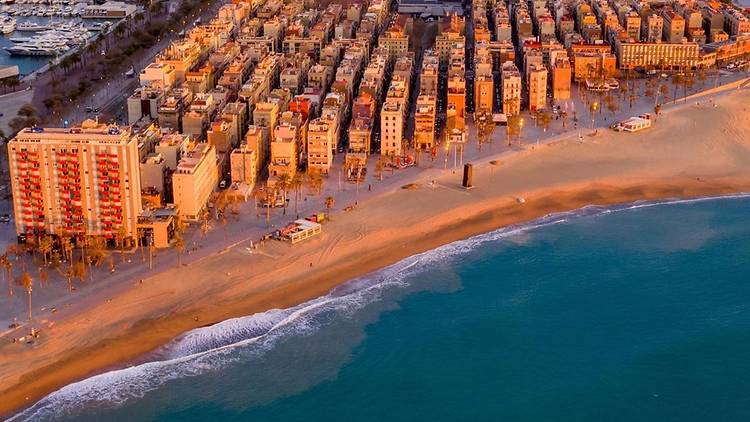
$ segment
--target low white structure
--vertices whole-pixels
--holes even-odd
[[[615,128],[618,131],[635,132],[649,128],[652,124],[652,120],[650,114],[644,114],[637,117],[633,117],[626,120],[617,124]]]
[[[282,230],[282,236],[289,240],[294,244],[319,234],[322,232],[321,224],[302,219],[299,219]]]

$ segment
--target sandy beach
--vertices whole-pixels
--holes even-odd
[[[693,101],[658,118],[655,127],[638,134],[617,133],[602,129],[580,142],[576,136],[501,157],[479,161],[474,170],[474,190],[461,189],[459,174],[442,176],[431,185],[425,176],[415,181],[416,189],[395,189],[359,203],[355,211],[335,211],[322,236],[293,246],[271,241],[258,252],[249,253],[244,243],[194,263],[158,273],[104,303],[93,303],[86,310],[58,322],[40,347],[32,348],[17,344],[0,346],[0,414],[8,414],[69,383],[133,361],[164,344],[186,330],[238,316],[290,306],[324,294],[338,284],[393,263],[408,256],[454,241],[512,224],[593,204],[604,205],[646,200],[708,196],[750,191],[750,114],[746,109],[750,96],[748,90],[738,90],[716,98],[717,107],[702,100],[699,106]]]

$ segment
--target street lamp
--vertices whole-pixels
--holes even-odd
[[[590,106],[591,117],[592,121],[592,127],[590,128],[594,129],[595,123],[596,113],[599,109],[599,105],[598,101],[593,101]]]

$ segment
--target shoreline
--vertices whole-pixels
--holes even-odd
[[[460,175],[442,175],[434,187],[428,186],[429,172],[419,174],[414,181],[420,186],[414,190],[396,188],[364,201],[352,212],[337,211],[318,237],[293,246],[272,241],[259,252],[249,254],[239,245],[185,266],[166,270],[147,278],[142,286],[128,286],[107,302],[82,303],[81,311],[58,322],[35,349],[21,345],[0,347],[0,414],[7,416],[70,383],[135,362],[186,331],[234,317],[292,306],[326,294],[331,288],[409,257],[451,242],[551,214],[575,210],[588,205],[612,206],[641,200],[684,199],[750,192],[750,116],[743,110],[750,93],[740,90],[717,99],[721,107],[701,108],[687,104],[658,119],[656,126],[635,136],[605,131],[581,144],[571,138],[501,157],[497,166],[486,159],[475,160],[473,190],[460,189]],[[518,196],[527,199],[523,205],[517,201]]]
[[[145,357],[186,331],[215,324],[230,318],[245,316],[275,308],[287,308],[327,294],[334,288],[356,278],[385,268],[411,256],[457,241],[490,232],[516,224],[525,224],[551,214],[570,212],[589,206],[607,206],[633,204],[637,201],[661,201],[698,199],[715,200],[724,196],[741,195],[734,185],[721,183],[706,188],[705,183],[693,180],[675,180],[670,183],[653,184],[645,180],[640,183],[613,186],[599,183],[566,188],[567,196],[561,201],[567,206],[559,207],[561,196],[555,193],[542,194],[535,192],[527,198],[541,204],[530,212],[516,213],[512,204],[482,212],[420,236],[401,240],[412,244],[393,253],[383,250],[358,262],[351,261],[306,277],[296,277],[276,288],[201,309],[201,321],[195,321],[192,316],[194,312],[185,312],[154,319],[144,319],[116,337],[102,340],[91,346],[67,351],[54,363],[24,375],[15,389],[2,392],[4,404],[0,404],[0,413],[10,416],[60,388],[95,375],[123,368],[126,363],[143,363]],[[607,197],[604,201],[589,203],[586,199],[599,196]],[[648,183],[652,188],[634,196],[634,193]],[[743,183],[744,189],[750,190],[750,179]]]

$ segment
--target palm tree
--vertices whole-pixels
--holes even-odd
[[[177,266],[179,267],[181,264],[181,255],[185,248],[185,244],[184,240],[180,234],[176,234],[173,239],[173,246],[175,249],[177,253]]]
[[[287,191],[290,185],[291,179],[288,174],[281,174],[278,178],[276,182],[275,187],[282,192],[283,210],[283,214],[286,215],[287,205],[287,200],[286,202],[287,195]]]
[[[255,206],[256,216],[259,220],[260,214],[258,205],[259,201],[261,204],[265,196],[265,192],[264,191],[257,188],[253,191],[253,195]]]
[[[86,264],[82,261],[78,261],[73,264],[73,276],[74,276],[79,279],[79,281],[83,282],[85,281],[86,271],[87,273]]]
[[[39,268],[38,270],[39,274],[39,280],[41,285],[43,286],[48,284],[49,276],[47,271],[43,268]]]
[[[544,111],[537,113],[537,123],[543,130],[546,134],[546,132],[552,119],[552,117],[549,112],[545,111]]]
[[[116,242],[120,249],[121,262],[124,262],[124,256],[125,240],[127,236],[127,232],[125,226],[121,225],[118,229],[117,233],[115,234]]]
[[[508,118],[508,122],[506,128],[506,133],[508,141],[508,146],[510,147],[512,143],[512,137],[517,136],[519,140],[519,143],[524,122],[522,117],[517,115],[513,115]]]
[[[324,184],[324,180],[323,176],[320,171],[315,170],[309,173],[309,179],[310,187],[314,190],[316,195],[322,194]]]
[[[299,218],[298,207],[298,203],[305,177],[302,173],[296,173],[294,177],[291,179],[290,184],[291,188],[295,191],[295,201],[294,205],[295,213],[296,217]]]
[[[8,284],[9,290],[9,296],[13,296],[13,290],[11,281],[12,279],[10,272],[11,271],[7,271],[8,268],[12,265],[9,260],[7,254],[3,254],[0,258],[0,265],[1,265],[7,270],[3,272],[3,276]]]
[[[7,254],[6,254],[3,262],[7,273],[7,279],[9,287],[9,296],[13,296],[14,292],[13,285],[12,287],[13,273],[13,263],[8,259]]]
[[[673,92],[673,104],[676,103],[678,94],[678,90],[681,85],[682,85],[683,81],[683,76],[679,73],[675,73],[672,78]]]
[[[73,245],[70,237],[66,236],[62,236],[60,239],[60,246],[63,253],[64,258],[69,261],[72,261],[73,257],[72,258],[73,250]]]
[[[73,291],[73,287],[72,280],[75,275],[75,271],[72,265],[69,264],[68,267],[63,274],[66,279],[68,287],[69,292]]]
[[[334,206],[335,205],[335,201],[334,197],[330,196],[327,196],[325,200],[325,205],[329,219],[330,219],[331,210]]]
[[[38,245],[39,252],[42,254],[45,267],[48,263],[48,256],[51,252],[53,248],[53,241],[49,236],[45,235],[40,238]]]
[[[605,105],[612,115],[614,116],[617,111],[619,111],[619,104],[609,95],[608,94],[605,98]]]
[[[28,311],[29,321],[33,320],[32,319],[32,299],[33,283],[33,279],[28,272],[24,272],[18,279],[18,284],[22,286],[26,290],[28,297]]]
[[[375,174],[378,179],[382,181],[383,179],[384,161],[382,156],[378,158],[378,159],[375,166]]]

